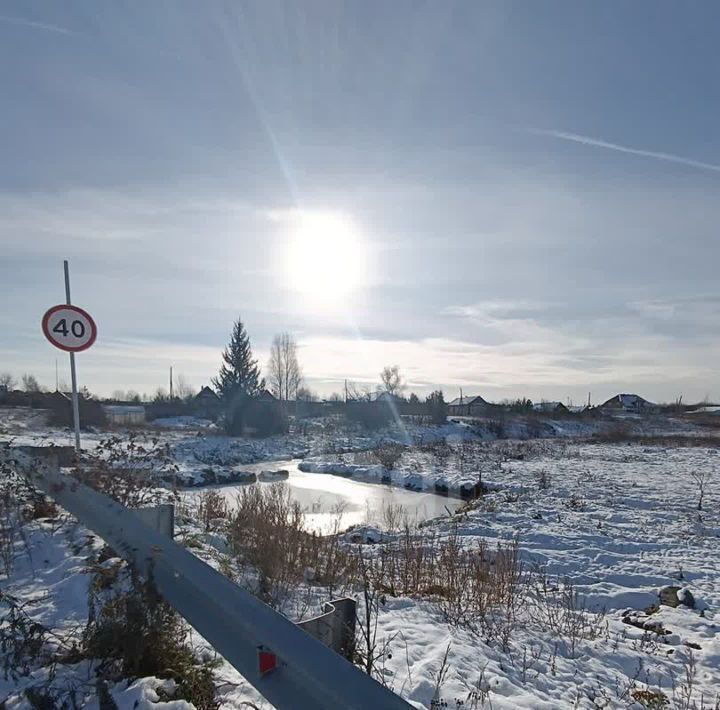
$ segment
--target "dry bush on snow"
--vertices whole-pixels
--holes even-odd
[[[82,461],[73,471],[73,476],[83,483],[108,496],[125,506],[131,508],[157,504],[166,501],[169,493],[159,488],[164,484],[173,483],[177,467],[173,461],[167,444],[161,444],[157,437],[146,437],[132,432],[128,437],[111,437],[100,442],[94,451],[84,456]]]
[[[131,572],[129,588],[112,587],[109,592],[104,574],[97,573],[90,587],[88,622],[82,637],[78,658],[101,659],[96,672],[105,681],[116,682],[124,678],[139,678],[151,676],[173,679],[178,685],[175,697],[188,700],[199,710],[215,710],[220,706],[215,697],[213,677],[213,663],[197,661],[189,642],[189,630],[180,617],[158,594],[151,579],[144,582]]]
[[[256,570],[258,575],[257,595],[275,608],[281,607],[300,582],[309,581],[328,587],[331,592],[341,581],[349,576],[348,566],[353,562],[341,547],[338,535],[322,536],[307,530],[300,504],[292,500],[288,487],[283,484],[274,484],[268,487],[249,487],[241,490],[236,499],[234,509],[229,518],[228,538],[233,553]]]
[[[542,490],[546,490],[550,488],[552,479],[550,472],[546,469],[542,469],[537,475],[536,477],[538,488]]]
[[[579,643],[584,640],[593,640],[608,633],[608,623],[603,612],[594,612],[588,608],[584,599],[577,591],[569,579],[551,581],[543,572],[535,575],[533,588],[526,596],[526,609],[529,622],[541,630],[549,632],[563,644],[569,658],[575,657]]]
[[[519,589],[523,576],[518,556],[517,542],[491,548],[483,542],[471,549],[465,548],[456,529],[446,538],[441,538],[432,532],[422,532],[407,526],[396,541],[379,546],[365,562],[366,569],[365,576],[355,579],[356,584],[364,585],[370,579],[374,587],[389,595],[431,599],[435,602],[450,623],[467,627],[474,630],[487,629],[490,613],[500,609],[513,615]]]
[[[18,545],[27,547],[23,526],[27,521],[43,518],[55,518],[58,512],[56,504],[34,488],[23,475],[16,471],[14,466],[0,461],[0,572],[9,576],[12,572]]]
[[[206,490],[198,498],[197,513],[197,517],[206,532],[210,531],[213,526],[213,521],[227,519],[229,514],[228,506],[225,498],[219,492],[212,490]]]
[[[403,445],[393,442],[384,442],[373,448],[373,455],[378,462],[387,470],[393,470],[401,459],[405,449]]]

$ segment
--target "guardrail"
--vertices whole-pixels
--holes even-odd
[[[158,591],[186,620],[275,707],[302,710],[337,710],[341,708],[407,710],[410,705],[290,621],[251,595],[182,547],[146,524],[133,512],[106,496],[61,473],[56,458],[43,461],[26,461],[23,467],[30,480],[82,523],[101,537],[118,553],[134,565],[141,575],[151,572]]]

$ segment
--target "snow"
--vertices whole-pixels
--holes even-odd
[[[170,429],[212,429],[216,428],[215,423],[210,420],[193,416],[174,416],[172,417],[167,417],[154,419],[151,423],[153,426]]]
[[[304,456],[301,470],[335,474],[371,484],[385,481],[429,491],[444,485],[453,493],[480,476],[488,492],[456,513],[425,525],[441,539],[456,532],[466,549],[517,539],[525,572],[544,576],[561,587],[569,582],[579,596],[576,616],[593,630],[577,640],[536,622],[523,608],[504,649],[499,639],[448,622],[433,601],[387,595],[378,619],[378,636],[390,651],[380,662],[385,682],[418,708],[460,707],[515,708],[641,708],[631,693],[646,688],[664,693],[670,708],[714,707],[720,688],[720,459],[714,446],[612,444],[575,440],[609,424],[569,419],[546,420],[556,438],[521,441],[492,439],[483,426],[464,421],[440,427],[416,426],[375,434],[349,433],[318,421],[305,436],[291,435],[260,441],[197,434],[193,429],[176,428],[162,433],[185,481],[198,481],[206,467],[230,475],[253,463],[272,473],[284,469],[282,461]],[[77,524],[33,520],[25,525],[27,545],[18,541],[13,575],[0,581],[3,591],[32,602],[32,617],[61,633],[83,622],[87,614],[87,557],[103,543]],[[172,695],[168,680],[128,679],[108,690],[120,708],[191,707],[182,700],[158,700]],[[232,667],[221,661],[216,678],[222,708],[269,707]],[[23,443],[64,442],[67,433],[49,429],[35,413],[31,422],[16,414],[0,420],[5,439]],[[206,532],[183,521],[179,540],[193,540],[192,551],[220,570],[228,564],[226,540],[221,530]],[[28,707],[21,690],[48,671],[40,667],[18,681],[0,678],[0,702],[13,709]],[[680,418],[629,419],[635,431],[645,433],[703,433]],[[382,468],[368,449],[387,439],[413,443],[392,471]],[[343,537],[349,543],[375,549],[394,536],[375,524],[358,527]],[[659,606],[658,591],[669,584],[680,588],[678,599],[694,598],[694,608]],[[93,674],[87,664],[59,668],[59,678],[88,680]],[[319,608],[325,593],[308,579],[296,595],[314,594]],[[708,476],[702,510],[698,510],[698,492],[693,473]],[[447,440],[450,448],[438,458],[429,445]],[[81,705],[94,709],[98,704],[91,691]],[[83,437],[86,447],[101,438],[100,432]],[[447,669],[441,684],[437,679],[447,653]],[[212,650],[197,637],[198,648]]]

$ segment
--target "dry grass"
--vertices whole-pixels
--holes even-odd
[[[203,529],[207,532],[211,530],[219,520],[228,519],[229,511],[226,499],[218,492],[211,489],[202,492],[198,497],[196,516],[202,525]]]
[[[623,443],[647,446],[654,446],[678,448],[688,448],[692,447],[707,448],[720,448],[720,436],[712,435],[705,436],[688,434],[648,435],[636,434],[624,427],[610,430],[604,433],[595,433],[587,443],[608,444],[618,444]]]
[[[328,587],[331,592],[351,576],[350,565],[353,560],[341,549],[338,535],[322,536],[308,530],[305,524],[302,508],[293,500],[287,487],[283,483],[266,487],[250,487],[242,489],[236,499],[234,507],[228,518],[228,536],[231,549],[241,562],[248,563],[258,574],[256,594],[274,608],[281,608],[299,584],[305,581]]]

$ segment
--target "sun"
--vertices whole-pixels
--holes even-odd
[[[289,247],[287,251],[287,276],[293,289],[315,300],[331,303],[333,299],[343,300],[365,282],[366,249],[358,229],[349,217],[333,213],[301,212],[291,227]]]

